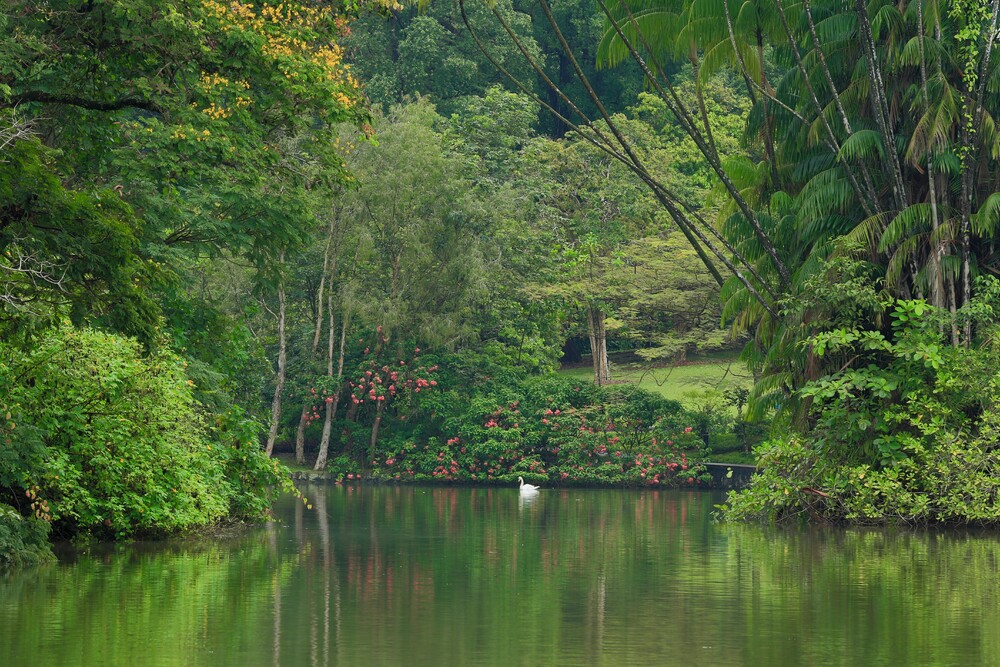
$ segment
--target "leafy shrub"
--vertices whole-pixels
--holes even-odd
[[[730,496],[725,512],[730,518],[784,519],[795,516],[871,524],[917,524],[940,523],[981,524],[1000,522],[1000,383],[994,377],[1000,358],[992,342],[1000,332],[995,321],[996,304],[1000,302],[1000,283],[985,280],[980,286],[980,297],[958,315],[971,321],[979,336],[978,346],[955,347],[944,338],[951,328],[950,314],[920,301],[895,301],[891,306],[891,327],[887,332],[842,327],[813,336],[809,341],[815,354],[851,359],[842,369],[808,384],[800,393],[813,401],[814,428],[802,436],[792,435],[767,444],[758,451],[760,472],[747,489]]]
[[[371,464],[371,474],[378,479],[511,484],[521,475],[528,481],[552,484],[629,485],[677,485],[708,481],[704,469],[694,464],[702,455],[701,443],[691,426],[683,427],[686,416],[680,405],[634,387],[600,388],[551,375],[524,379],[512,384],[485,383],[461,401],[458,391],[443,391],[427,402],[434,406],[434,417],[425,423],[424,432],[437,431],[427,438],[394,438],[385,441]]]
[[[32,517],[25,517],[9,506],[0,503],[0,568],[27,565],[53,558],[48,541],[48,524],[42,520]]]
[[[164,348],[144,356],[136,341],[92,330],[65,328],[48,333],[29,355],[0,347],[7,369],[5,376],[8,401],[16,405],[42,447],[39,455],[8,468],[2,480],[11,494],[29,491],[46,504],[56,534],[66,536],[82,532],[119,537],[160,534],[212,523],[228,516],[260,516],[266,507],[269,488],[283,479],[282,471],[257,451],[255,424],[235,414],[220,418],[214,426],[205,423],[192,396],[193,384],[185,375],[183,360]]]

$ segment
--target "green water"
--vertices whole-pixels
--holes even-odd
[[[0,665],[21,667],[409,665],[748,665],[1000,665],[1000,535],[827,530],[792,531],[714,524],[710,515],[720,496],[696,492],[544,490],[533,502],[523,503],[514,489],[308,487],[312,511],[289,498],[279,504],[275,523],[208,539],[112,547],[65,555],[59,564],[0,577]]]

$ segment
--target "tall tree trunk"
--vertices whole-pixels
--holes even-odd
[[[602,311],[592,306],[587,306],[588,332],[590,340],[595,384],[599,386],[604,386],[610,383],[610,371],[607,353],[605,315]]]
[[[957,300],[955,282],[953,275],[949,275],[947,281],[949,290],[948,294],[949,300],[949,308],[951,324],[951,338],[952,346],[957,348],[960,343],[959,332],[957,318]]]
[[[762,107],[764,117],[763,124],[764,148],[769,164],[772,190],[776,192],[781,189],[780,177],[774,149],[773,136],[773,121],[769,101],[769,94],[761,95]],[[758,58],[761,65],[761,88],[769,92],[770,86],[766,73],[766,69],[764,65],[764,53],[762,32],[758,24],[756,35]]]
[[[333,249],[334,231],[336,217],[332,217],[328,227],[327,240],[324,256],[323,269],[317,295],[317,311],[312,345],[310,349],[310,361],[316,356],[321,335],[324,310],[324,293],[328,274],[332,275],[330,271],[331,251]],[[300,465],[304,463],[305,459],[304,447],[305,441],[305,429],[307,425],[309,412],[313,406],[306,402],[303,402],[296,434],[295,453],[296,462]]]
[[[826,117],[823,105],[820,101],[810,79],[809,73],[801,54],[796,37],[789,23],[781,0],[775,0],[775,5],[785,31],[787,39],[802,78],[802,82],[808,92],[817,115],[817,120],[826,132],[828,142],[834,152],[840,154],[841,145]],[[873,213],[865,195],[851,168],[845,164],[844,173],[851,185],[866,215],[870,217]]]
[[[353,450],[354,442],[352,428],[345,426],[342,432],[342,437],[344,440],[344,453],[351,453]],[[349,404],[345,416],[346,421],[350,423],[356,423],[357,419],[357,415],[360,404],[352,400]]]
[[[869,96],[872,106],[872,111],[882,139],[885,158],[890,171],[893,195],[897,210],[905,210],[908,200],[897,149],[894,142],[888,101],[886,97],[881,65],[874,39],[869,15],[864,0],[855,0],[855,11],[859,20],[859,35],[869,77]]]
[[[928,280],[932,305],[938,308],[945,308],[944,289],[941,272],[941,262],[942,246],[939,236],[939,221],[938,202],[933,152],[929,151],[926,157],[926,164],[931,214],[932,231],[929,252],[930,274]],[[923,0],[917,0],[917,17],[918,21],[920,66],[921,88],[925,113],[930,109],[930,96],[928,86],[927,68],[925,48],[923,40],[924,34]]]
[[[696,126],[687,107],[660,67],[659,76],[651,70],[634,45],[623,33],[620,25],[604,0],[598,0],[598,4],[613,27],[655,89],[715,172],[731,198],[752,228],[757,238],[774,263],[783,287],[791,286],[791,274],[787,266],[781,258],[773,241],[764,230],[758,217],[723,167],[719,158],[706,143],[705,136]],[[556,21],[546,0],[540,0],[540,4],[562,47],[571,60],[579,80],[600,111],[609,128],[633,165],[638,166],[642,163],[601,102],[599,97],[573,56],[572,52]],[[636,19],[626,3],[623,7],[628,13],[630,22]],[[653,52],[640,30],[639,35],[648,51]],[[667,91],[660,82],[661,77]]]
[[[803,10],[807,20],[814,48],[836,107],[847,137],[851,136],[854,131],[844,108],[841,97],[828,66],[813,18],[809,0],[803,0]],[[879,211],[880,207],[871,176],[866,164],[862,162],[859,168],[862,173],[867,195],[871,199],[873,211]]]
[[[332,423],[341,393],[343,368],[344,364],[346,336],[348,325],[348,315],[345,311],[342,316],[338,361],[334,394],[331,401],[327,403],[324,424],[319,451],[314,469],[318,471],[324,469],[327,464]],[[333,376],[334,319],[331,298],[329,324],[328,369],[328,376]]]
[[[976,195],[977,175],[982,142],[977,136],[982,125],[990,59],[1000,17],[1000,0],[992,0],[990,18],[987,27],[981,27],[982,53],[976,89],[969,86],[972,105],[974,109],[971,126],[966,125],[968,138],[963,146],[967,150],[963,156],[963,191],[962,224],[962,256],[963,306],[970,304],[972,295],[971,270],[970,224],[973,204]],[[971,345],[972,331],[972,323],[970,318],[966,318],[964,325],[964,344],[967,349]]]
[[[271,422],[266,447],[266,455],[271,457],[273,450],[278,430],[281,413],[282,395],[284,389],[286,377],[286,343],[285,330],[286,308],[286,298],[284,282],[284,276],[279,277],[278,290],[278,340],[279,344],[276,385],[271,407]],[[281,251],[279,258],[279,263],[283,270],[285,251]]]
[[[305,430],[308,423],[308,417],[310,410],[314,407],[307,399],[303,401],[296,433],[295,448],[295,457],[297,463],[302,464],[304,461]]]
[[[690,54],[689,58],[693,69],[693,78],[695,82],[695,90],[699,112],[704,129],[708,145],[714,155],[717,155],[717,147],[708,116],[702,87],[698,81],[699,73],[699,59],[697,46],[692,38],[690,45]]]
[[[380,426],[385,405],[385,400],[376,402],[376,415],[372,426],[367,459],[365,462],[365,469],[375,460]]]
[[[964,124],[961,133],[961,162],[962,166],[961,183],[960,228],[961,276],[961,300],[958,307],[967,306],[971,298],[970,242],[971,238],[971,210],[972,206],[974,173],[976,166],[975,161],[971,159],[972,147],[972,139],[970,128]],[[966,347],[970,345],[971,331],[971,322],[967,319],[963,328],[963,337],[962,344]]]

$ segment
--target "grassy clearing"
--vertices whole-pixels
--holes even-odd
[[[642,388],[687,405],[695,402],[707,392],[717,391],[721,392],[728,388],[739,387],[749,388],[752,384],[752,378],[746,368],[733,353],[717,353],[695,357],[682,365],[654,367],[647,362],[637,361],[631,356],[612,357],[611,375],[614,382],[638,384]],[[584,359],[587,363],[559,370],[560,374],[587,382],[593,382],[593,372],[588,359]]]
[[[611,373],[613,383],[634,383],[642,388],[679,402],[690,410],[697,411],[709,404],[729,413],[734,419],[737,415],[736,407],[721,404],[721,395],[725,390],[738,387],[749,389],[752,385],[752,376],[734,352],[718,352],[691,358],[683,364],[667,366],[654,366],[631,355],[613,355]],[[716,462],[754,464],[754,457],[746,452],[732,432],[714,433],[710,445],[710,459]],[[588,357],[583,363],[559,370],[560,374],[588,383],[593,381],[593,372]]]

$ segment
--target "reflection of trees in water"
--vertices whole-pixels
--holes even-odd
[[[269,605],[260,603],[270,598],[270,592],[284,587],[297,568],[292,561],[277,563],[267,529],[255,529],[230,535],[162,543],[145,543],[93,549],[76,556],[72,562],[38,569],[0,582],[0,641],[9,664],[72,665],[178,664],[197,665],[206,645],[213,644],[235,628],[250,627],[257,636],[268,636]]]
[[[905,532],[882,530],[800,530],[764,529],[758,526],[728,525],[724,527],[728,549],[719,557],[740,574],[743,581],[753,581],[757,599],[746,598],[740,611],[754,632],[767,634],[759,608],[760,600],[782,600],[782,604],[773,608],[767,622],[773,626],[798,627],[807,616],[815,627],[835,629],[842,634],[794,638],[801,656],[808,656],[813,664],[825,664],[848,641],[866,647],[867,664],[995,664],[1000,651],[1000,621],[994,612],[1000,602],[1000,587],[994,574],[1000,564],[1000,541],[994,533],[938,532]],[[764,665],[770,657],[761,653],[766,644],[762,641],[748,657]]]
[[[0,581],[0,646],[13,646],[12,659],[29,654],[36,664],[135,664],[200,665],[209,646],[220,664],[273,665],[422,664],[493,662],[511,664],[650,664],[683,657],[687,664],[830,664],[849,654],[866,663],[933,664],[986,662],[1000,650],[1000,628],[989,612],[999,603],[995,571],[1000,559],[1000,542],[987,535],[834,531],[777,531],[754,526],[713,526],[706,518],[717,498],[701,493],[546,490],[534,504],[521,507],[516,489],[324,488],[307,489],[313,511],[290,498],[280,502],[275,523],[224,538],[116,548],[79,557],[74,565],[46,568]]]
[[[399,658],[419,662],[446,648],[453,660],[471,660],[484,652],[518,661],[510,645],[510,637],[540,646],[565,633],[566,617],[588,636],[586,654],[596,656],[601,650],[611,591],[645,587],[643,570],[632,563],[637,554],[616,546],[631,541],[639,551],[647,551],[667,532],[678,532],[692,502],[707,508],[705,495],[649,494],[553,490],[529,505],[521,504],[518,492],[507,489],[464,489],[392,487],[361,491],[333,490],[328,508],[316,513],[320,540],[329,540],[338,565],[334,580],[343,583],[344,607],[352,610],[342,634],[346,637],[367,637],[366,646],[397,647]],[[406,637],[388,638],[380,635],[386,627],[404,628]],[[490,628],[489,633],[450,633],[455,627]],[[321,490],[306,491],[310,497],[319,497]]]

